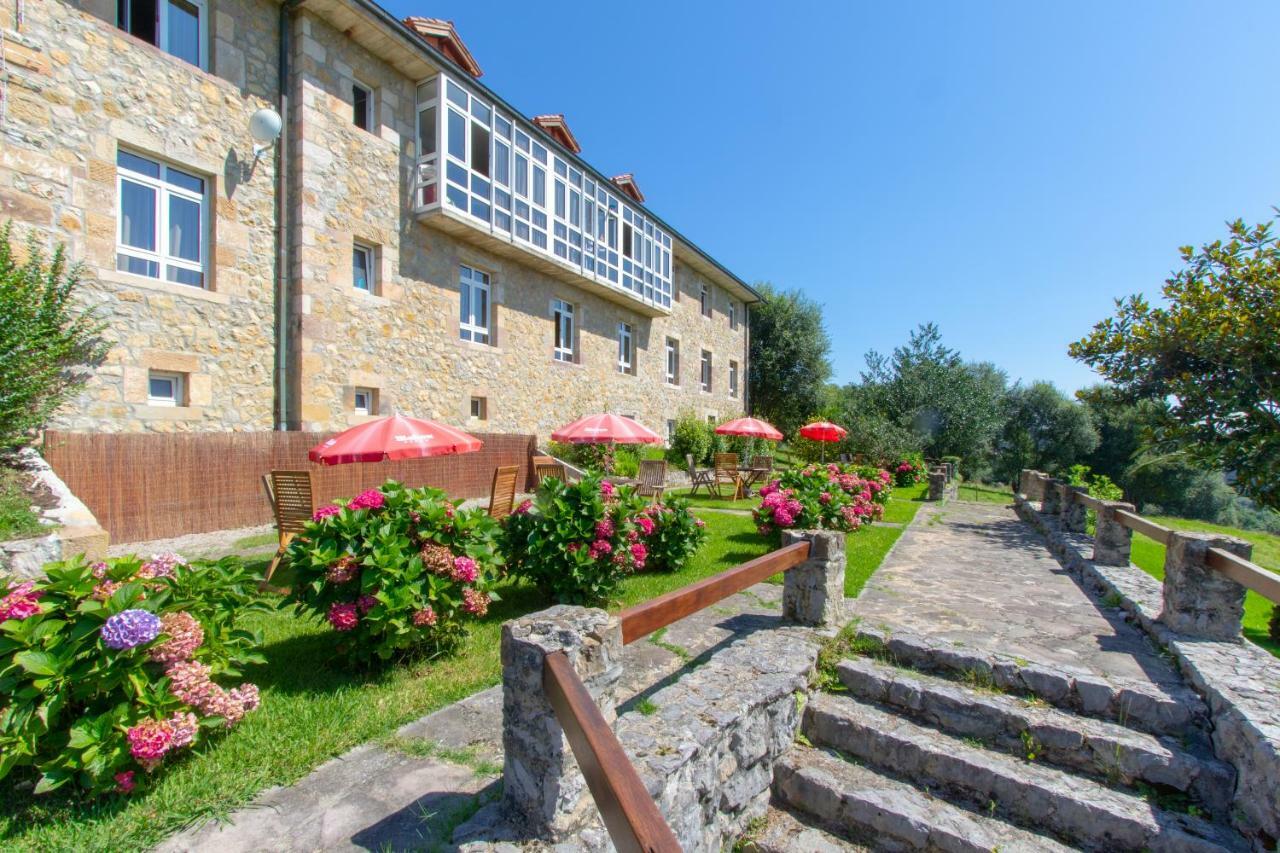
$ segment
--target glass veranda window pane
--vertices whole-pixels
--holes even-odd
[[[447,141],[449,155],[463,161],[466,159],[466,118],[453,110],[449,110],[448,118]]]
[[[418,118],[418,131],[421,148],[420,154],[424,156],[436,153],[437,148],[436,131],[436,106],[431,106],[419,111]]]
[[[194,65],[200,66],[199,11],[198,7],[183,0],[168,0],[167,17],[167,52]]]
[[[490,173],[490,131],[473,121],[471,129],[471,168],[476,172],[487,177]]]

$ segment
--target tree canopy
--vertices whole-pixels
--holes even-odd
[[[1087,408],[1069,398],[1048,382],[1036,382],[1028,386],[1015,386],[1008,391],[1005,403],[1005,421],[998,438],[993,461],[993,472],[997,479],[1004,482],[1015,481],[1021,468],[1027,468],[1050,472],[1060,472],[1085,459],[1098,446],[1099,438]]]
[[[1180,250],[1185,267],[1166,281],[1163,291],[1168,306],[1155,307],[1139,294],[1117,301],[1116,315],[1097,324],[1091,334],[1070,346],[1070,354],[1094,368],[1129,399],[1165,402],[1150,429],[1153,447],[1183,454],[1205,468],[1235,471],[1238,489],[1264,506],[1280,507],[1280,329],[1280,252],[1269,222],[1250,227],[1238,219],[1228,225],[1230,238],[1207,244],[1198,251],[1187,245]]]
[[[749,392],[753,414],[771,422],[784,433],[790,435],[820,408],[825,383],[832,372],[829,357],[830,341],[823,323],[822,307],[798,291],[779,291],[766,282],[755,285],[765,301],[751,305],[749,375]]]

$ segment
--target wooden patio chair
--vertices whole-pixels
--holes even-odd
[[[291,540],[304,530],[307,523],[311,522],[314,511],[313,482],[311,471],[273,470],[263,478],[273,509],[279,540],[278,550],[269,565],[262,586],[266,589]]]
[[[511,514],[513,510],[519,469],[518,465],[496,467],[491,488],[491,496],[488,509],[488,513],[492,518],[501,519]]]
[[[735,453],[716,453],[714,457],[714,484],[717,497],[721,497],[720,486],[728,485],[733,487],[733,499],[736,500],[742,497],[742,483],[739,468],[739,455]]]
[[[686,454],[686,462],[691,485],[689,496],[694,496],[700,487],[704,489],[708,495],[712,493],[714,482],[711,469],[697,469],[692,454]]]
[[[533,459],[535,478],[536,482],[540,485],[544,478],[551,477],[567,483],[567,478],[564,465],[552,457],[536,456]]]
[[[667,463],[663,460],[642,460],[639,465],[639,483],[637,487],[636,494],[643,497],[651,497],[654,504],[660,503],[665,489]]]

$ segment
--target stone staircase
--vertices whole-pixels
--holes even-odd
[[[801,739],[775,768],[773,809],[768,829],[755,840],[759,850],[793,849],[801,832],[807,849],[851,850],[855,844],[878,850],[1007,851],[1103,850],[1108,851],[1246,851],[1249,845],[1228,824],[1228,809],[1235,782],[1234,769],[1213,757],[1204,726],[1205,709],[1195,693],[1178,684],[1121,684],[1001,656],[984,657],[953,645],[864,630],[851,647],[858,650],[827,671],[827,691],[812,694],[804,710]]]

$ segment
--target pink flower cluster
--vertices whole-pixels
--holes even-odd
[[[608,540],[602,539],[598,539],[591,543],[589,549],[589,554],[592,559],[598,559],[603,556],[611,554],[613,550],[613,546]]]
[[[19,620],[25,619],[40,612],[38,601],[44,591],[34,590],[34,583],[30,581],[19,582],[13,581],[8,586],[8,594],[0,602],[0,622],[10,619]]]
[[[637,542],[630,546],[630,551],[634,566],[636,570],[643,569],[648,555],[646,546],[643,543]]]
[[[204,642],[204,634],[202,626],[195,618],[185,611],[167,613],[160,617],[162,634],[170,637],[147,650],[150,660],[162,663],[170,663],[191,659],[195,652]]]
[[[474,616],[481,617],[486,615],[490,601],[489,596],[482,591],[471,588],[467,588],[463,590],[463,610]]]
[[[607,499],[614,497],[615,493],[615,488],[613,484],[606,480],[602,480],[600,484],[600,489],[603,496]]]
[[[328,620],[335,630],[342,632],[353,630],[359,622],[359,612],[358,607],[355,603],[347,602],[335,602],[330,608],[327,615]]]
[[[361,569],[357,558],[353,555],[348,554],[340,557],[327,568],[326,578],[330,583],[341,584],[351,581]]]
[[[147,719],[129,728],[126,733],[131,755],[149,774],[158,767],[164,755],[175,750],[189,747],[194,741],[198,726],[197,718],[193,713],[180,711],[165,719]],[[134,771],[124,771],[114,775],[118,791],[129,794],[136,786]]]
[[[377,598],[373,595],[367,594],[361,594],[355,603],[360,615],[364,615],[370,612],[379,602]]]
[[[607,517],[595,523],[595,537],[599,540],[605,540],[609,539],[614,535],[615,529],[613,521]]]
[[[437,617],[434,611],[429,605],[414,612],[412,616],[412,622],[417,627],[433,627],[437,622]]]
[[[369,489],[359,494],[348,503],[347,508],[354,511],[364,509],[379,509],[385,506],[385,497],[378,489]]]
[[[326,518],[337,515],[342,511],[342,507],[336,504],[330,504],[320,507],[313,512],[312,519],[315,522],[319,522]]]
[[[794,489],[781,490],[773,488],[764,496],[761,507],[762,514],[768,516],[772,523],[780,527],[788,527],[794,524],[799,516],[803,511],[803,504],[794,498]]]
[[[168,551],[152,555],[151,559],[143,563],[136,576],[142,579],[171,578],[175,575],[177,567],[188,565],[184,558],[172,551]]]
[[[641,515],[634,520],[640,529],[643,536],[651,536],[656,528],[655,522],[648,515]]]
[[[472,558],[465,556],[454,557],[451,578],[455,581],[461,583],[474,583],[479,575],[477,563]]]
[[[259,690],[255,685],[246,683],[228,691],[210,680],[210,667],[197,661],[183,661],[170,665],[166,671],[170,681],[170,692],[181,701],[189,705],[204,716],[220,716],[225,719],[227,728],[232,726],[260,704]]]
[[[533,504],[532,500],[526,499],[521,502],[514,510],[513,512],[519,514],[525,514],[532,508]]]

